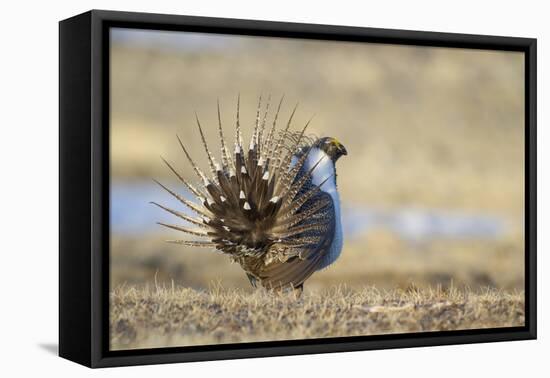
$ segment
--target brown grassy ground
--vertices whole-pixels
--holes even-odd
[[[344,287],[338,287],[318,293],[305,293],[299,298],[291,294],[279,295],[259,290],[252,293],[240,290],[222,288],[215,284],[209,291],[197,291],[189,288],[161,287],[128,288],[122,285],[111,292],[111,350],[127,349],[297,339],[432,331],[520,326],[524,324],[524,297],[522,293],[513,294],[491,290],[476,293],[454,289],[444,290],[439,289],[380,291],[372,287],[355,290]]]

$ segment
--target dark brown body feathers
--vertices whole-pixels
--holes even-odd
[[[266,130],[269,100],[263,112],[260,98],[253,132],[248,148],[243,147],[240,120],[240,105],[238,100],[235,128],[235,153],[230,154],[224,136],[218,103],[218,130],[221,152],[221,164],[217,163],[208,145],[198,118],[196,119],[202,143],[206,152],[210,174],[204,173],[195,163],[179,138],[180,145],[201,184],[196,186],[188,182],[165,160],[168,167],[191,193],[197,198],[197,202],[187,200],[169,188],[159,184],[186,207],[194,213],[193,217],[155,203],[159,207],[190,224],[192,227],[166,224],[162,225],[202,239],[198,240],[172,240],[171,242],[189,246],[213,248],[226,254],[242,266],[253,284],[275,289],[300,286],[318,269],[319,263],[326,254],[334,236],[335,221],[334,206],[330,195],[320,190],[323,183],[318,186],[312,184],[311,177],[316,166],[305,171],[305,164],[312,142],[304,135],[309,123],[298,132],[289,131],[296,107],[292,112],[283,131],[277,131],[276,126],[283,99],[279,104],[270,128]]]

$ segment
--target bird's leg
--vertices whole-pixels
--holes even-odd
[[[251,284],[254,288],[257,288],[257,281],[256,277],[249,273],[245,273],[247,274],[247,278],[248,278]]]
[[[303,283],[298,286],[292,288],[292,291],[296,299],[300,299],[303,293]]]
[[[276,295],[282,297],[286,297],[291,296],[296,300],[300,299],[303,292],[303,283],[298,286],[294,286],[291,284],[286,286],[282,286],[268,289],[270,292]]]

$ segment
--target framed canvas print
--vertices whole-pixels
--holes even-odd
[[[60,22],[60,356],[91,367],[98,367],[528,339],[536,338],[536,118],[536,39],[102,11],[91,11]]]

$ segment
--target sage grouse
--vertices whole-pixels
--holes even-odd
[[[243,268],[254,288],[260,285],[268,289],[279,290],[293,289],[302,291],[304,282],[316,271],[324,268],[333,263],[340,255],[343,243],[339,196],[337,189],[335,163],[343,155],[348,155],[345,147],[333,137],[313,138],[305,135],[309,122],[299,131],[291,131],[290,127],[296,108],[292,112],[284,130],[276,130],[283,97],[279,103],[272,122],[266,122],[269,111],[269,99],[264,108],[260,97],[253,131],[247,151],[243,145],[238,100],[236,113],[234,153],[230,154],[223,132],[218,100],[218,131],[221,149],[221,165],[217,162],[208,145],[198,117],[196,117],[197,126],[208,161],[209,175],[200,169],[190,155],[179,137],[178,141],[190,165],[200,181],[200,185],[194,185],[188,181],[169,163],[163,159],[166,164],[197,201],[190,201],[157,181],[158,184],[196,215],[192,217],[154,202],[159,207],[180,218],[195,227],[158,223],[164,226],[194,236],[196,240],[172,240],[168,241],[186,246],[211,248],[226,254]]]

